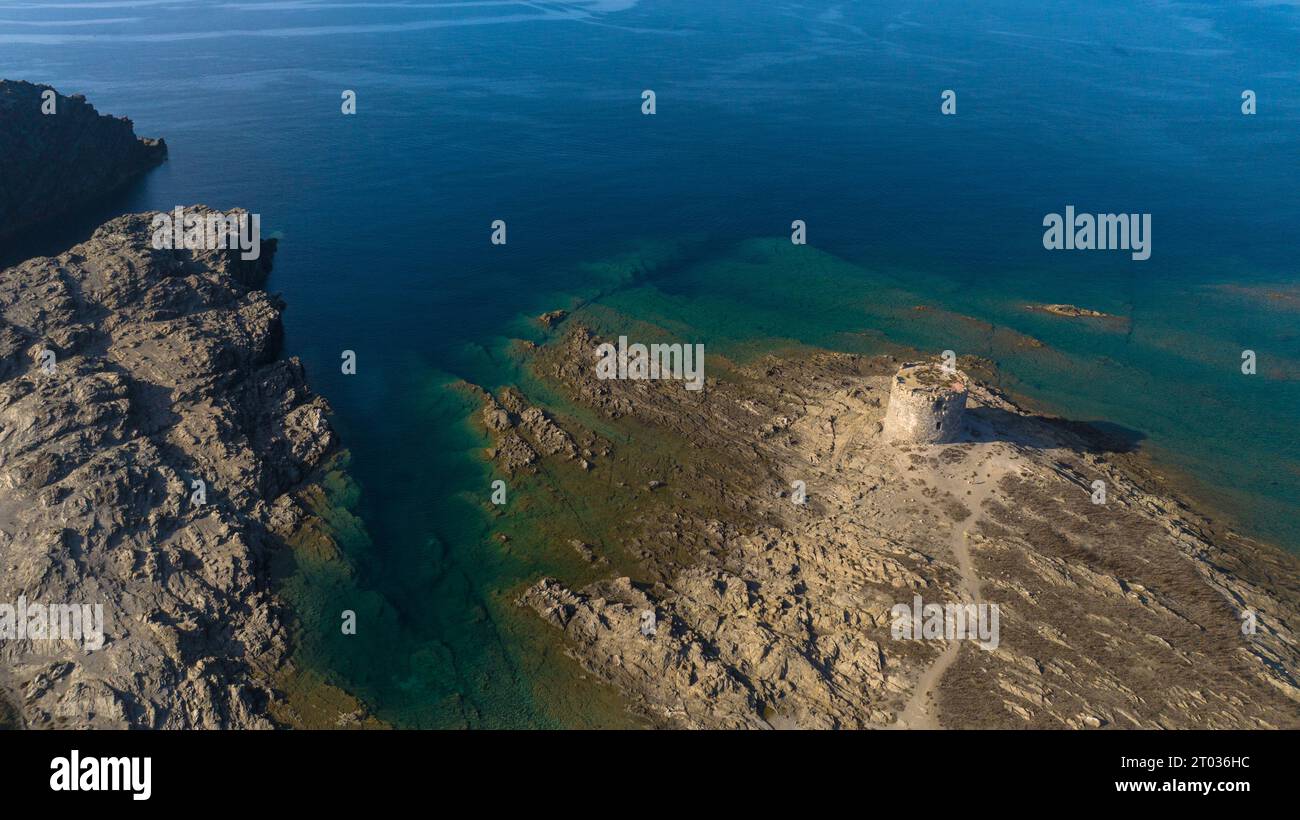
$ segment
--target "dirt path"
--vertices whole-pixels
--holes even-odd
[[[942,491],[948,491],[966,505],[971,514],[951,531],[949,547],[955,558],[960,575],[964,602],[980,603],[981,585],[972,562],[967,535],[983,517],[982,502],[992,491],[1004,467],[1003,461],[976,444],[965,459],[933,477],[932,484]],[[899,714],[893,728],[922,729],[942,729],[935,714],[935,696],[943,676],[958,656],[962,640],[948,641],[940,655],[920,677],[911,696]],[[977,475],[972,479],[968,477],[972,471]]]

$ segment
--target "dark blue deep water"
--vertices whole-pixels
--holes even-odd
[[[332,402],[351,458],[367,538],[349,540],[356,582],[305,575],[293,582],[308,633],[334,634],[340,608],[363,613],[358,638],[307,640],[303,662],[363,696],[381,716],[402,726],[612,726],[618,710],[578,683],[558,651],[511,615],[509,590],[553,567],[547,553],[500,550],[482,508],[490,478],[462,396],[444,386],[460,378],[491,387],[517,379],[507,340],[533,334],[528,317],[587,298],[677,328],[727,355],[789,340],[861,350],[886,342],[983,355],[998,362],[1012,391],[1060,414],[1124,426],[1243,531],[1300,549],[1300,294],[1295,233],[1300,221],[1300,11],[1293,3],[1209,4],[1105,0],[1087,3],[590,0],[586,2],[228,2],[161,0],[0,3],[0,76],[47,83],[135,121],[137,134],[167,138],[170,161],[95,213],[31,239],[24,251],[55,251],[81,238],[105,215],[194,203],[252,209],[282,241],[270,287],[286,297],[287,351],[304,359],[313,385]],[[1152,213],[1152,256],[1043,250],[1042,218],[1069,205],[1082,211]],[[1027,302],[1068,302],[1124,317],[1112,323],[1069,321],[1025,311]],[[788,243],[791,220],[807,221],[809,246]],[[489,224],[507,220],[508,245],[491,246]],[[359,353],[358,375],[339,373],[343,349]],[[942,90],[957,91],[957,115],[939,114]],[[357,116],[340,114],[342,90],[357,91]],[[1258,114],[1241,114],[1242,90],[1257,92]],[[641,115],[642,90],[657,92],[657,114]],[[1240,373],[1244,349],[1257,352],[1258,374]]]

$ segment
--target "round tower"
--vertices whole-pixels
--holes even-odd
[[[883,423],[883,435],[889,440],[907,443],[942,443],[956,440],[960,434],[967,395],[967,377],[959,371],[946,369],[939,364],[912,362],[903,365],[892,380],[889,403]]]

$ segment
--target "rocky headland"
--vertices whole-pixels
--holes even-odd
[[[103,605],[103,647],[74,640],[0,640],[0,687],[13,721],[28,727],[248,728],[314,722],[279,689],[295,674],[290,656],[295,621],[273,591],[271,560],[305,543],[339,558],[311,504],[321,493],[316,483],[338,450],[325,400],[311,392],[298,359],[281,357],[281,300],[262,290],[275,246],[267,240],[260,259],[244,262],[235,250],[158,250],[151,247],[150,213],[117,218],[100,227],[89,240],[56,257],[33,259],[0,272],[0,604],[18,601]],[[364,709],[342,693],[318,686],[308,700],[326,712],[325,726],[342,713],[352,725],[365,722]]]
[[[561,524],[549,535],[557,554],[579,550],[583,561],[569,578],[542,578],[519,593],[518,601],[554,627],[583,668],[621,690],[633,711],[652,725],[701,728],[767,727],[1295,728],[1300,725],[1300,569],[1294,556],[1250,540],[1200,513],[1128,442],[1091,427],[1029,412],[995,389],[989,363],[963,359],[961,380],[947,388],[965,395],[960,429],[924,442],[888,434],[890,396],[902,359],[804,350],[739,364],[712,358],[707,389],[692,393],[673,381],[597,380],[594,365],[598,339],[576,311],[541,346],[520,348],[532,373],[566,404],[546,410],[515,388],[481,396],[483,428],[494,442],[487,455],[512,484],[550,495]],[[899,639],[890,612],[918,596],[928,603],[997,604],[1001,639],[989,650],[969,640]]]
[[[32,227],[74,211],[99,198],[118,189],[165,160],[168,151],[164,140],[136,138],[131,120],[102,115],[80,95],[62,96],[47,86],[18,81],[0,80],[0,246]],[[55,95],[47,100],[46,91]]]

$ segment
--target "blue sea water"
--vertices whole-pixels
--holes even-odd
[[[508,590],[560,564],[544,551],[500,550],[481,508],[491,476],[465,418],[470,406],[444,384],[463,378],[491,388],[520,378],[506,351],[509,338],[534,334],[526,318],[587,299],[679,330],[724,356],[790,340],[857,350],[893,343],[993,358],[1015,392],[1061,414],[1129,428],[1154,457],[1198,483],[1206,502],[1245,531],[1300,550],[1300,329],[1295,227],[1300,221],[1300,9],[1283,1],[1228,5],[1106,0],[1088,3],[601,0],[562,2],[399,2],[108,0],[50,3],[0,1],[0,76],[47,83],[135,121],[138,134],[168,139],[170,162],[94,212],[28,240],[22,251],[53,251],[84,237],[103,215],[199,202],[256,211],[282,241],[270,287],[286,297],[287,346],[336,409],[369,538],[348,545],[359,571],[354,585],[304,576],[297,589],[332,634],[340,607],[362,612],[365,641],[321,638],[307,659],[400,726],[612,725],[557,651],[510,619]],[[1070,204],[1082,211],[1152,213],[1152,256],[1043,250],[1042,217]],[[1122,323],[1073,322],[1024,310],[1029,302],[1067,302],[1125,317]],[[791,220],[807,221],[809,246],[788,243]],[[489,244],[490,222],[507,221],[508,245]],[[358,375],[339,373],[343,349],[358,352]],[[939,114],[942,90],[957,91],[957,115]],[[342,90],[357,91],[357,115],[340,114]],[[657,92],[657,114],[641,115],[642,90]],[[1241,114],[1242,90],[1256,91],[1258,114]],[[1240,372],[1244,349],[1257,352],[1258,374]]]

